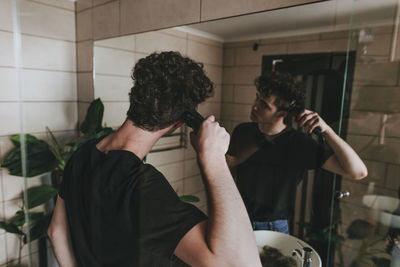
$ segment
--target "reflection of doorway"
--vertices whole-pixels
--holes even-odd
[[[340,113],[343,99],[343,114],[342,119],[346,120],[349,116],[351,94],[355,62],[355,52],[348,52],[348,62],[346,52],[340,53],[329,53],[286,55],[263,56],[262,61],[262,73],[273,70],[291,73],[306,84],[306,108],[318,112],[327,123],[337,132],[340,120]],[[334,183],[333,174],[322,170],[318,173],[314,175],[309,175],[305,174],[303,181],[299,186],[296,206],[295,219],[290,222],[290,226],[291,232],[304,239],[304,229],[301,223],[310,222],[312,230],[317,232],[329,228],[331,221],[331,206],[333,189],[340,191],[341,177],[337,175],[336,186]],[[329,245],[329,241],[325,240],[313,241],[309,240],[312,246],[317,250],[326,266],[333,266],[334,252],[334,244]],[[340,222],[340,212],[338,212],[339,203],[335,203],[335,214],[332,221]],[[342,123],[341,133],[341,137],[346,139],[347,123]],[[345,83],[345,93],[343,98],[343,88]],[[319,201],[311,201],[316,198]],[[330,248],[329,255],[327,249]]]

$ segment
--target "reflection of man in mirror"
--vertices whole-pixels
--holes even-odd
[[[195,108],[212,93],[213,85],[204,72],[203,66],[175,52],[152,53],[137,63],[132,74],[134,85],[130,93],[130,106],[126,120],[120,128],[113,134],[101,139],[92,140],[83,145],[70,159],[65,169],[63,180],[50,227],[48,232],[52,242],[56,256],[61,266],[186,266],[182,261],[192,266],[261,266],[254,236],[246,210],[228,168],[225,157],[229,144],[229,135],[215,120],[213,116],[209,116],[201,125],[197,134],[192,134],[191,139],[204,175],[209,194],[209,217],[205,216],[199,209],[180,200],[164,176],[151,165],[143,163],[143,159],[161,137],[174,131],[184,123],[183,119],[186,112]]]
[[[305,170],[321,168],[354,179],[361,179],[367,175],[367,170],[364,164],[354,150],[332,130],[317,113],[304,109],[304,87],[302,83],[298,82],[289,74],[273,72],[262,75],[256,79],[255,83],[257,91],[256,98],[251,110],[251,122],[238,125],[233,132],[229,149],[227,155],[227,160],[230,167],[236,167],[236,175],[237,185],[246,205],[254,230],[271,230],[288,233],[288,222],[294,211],[296,188]],[[318,127],[330,149],[324,150],[322,146],[312,138],[311,133]],[[291,127],[292,117],[299,127],[303,127],[306,133],[302,132]]]

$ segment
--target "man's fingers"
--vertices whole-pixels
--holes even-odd
[[[210,115],[205,119],[213,122],[215,121],[215,116],[214,115]]]

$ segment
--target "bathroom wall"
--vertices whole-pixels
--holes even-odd
[[[76,128],[77,118],[77,94],[75,41],[75,10],[73,1],[63,0],[54,1],[48,0],[26,1],[17,1],[21,37],[20,66],[18,75],[17,67],[17,59],[14,53],[15,46],[14,37],[16,26],[13,16],[12,0],[0,0],[0,120],[3,124],[0,128],[0,160],[13,148],[9,136],[23,132],[30,133],[38,137],[48,139],[45,132],[46,125],[58,136],[71,136]],[[10,218],[22,204],[21,193],[24,187],[24,179],[19,177],[10,176],[4,168],[0,170],[0,220]],[[18,256],[18,239],[13,235],[0,230],[0,266],[5,266]],[[32,249],[33,266],[37,266],[37,242],[33,242]],[[28,186],[36,185],[41,183],[42,177],[28,178]],[[28,263],[28,245],[22,250],[23,262]]]
[[[101,98],[105,106],[104,121],[108,126],[117,127],[124,122],[129,105],[129,92],[132,85],[131,72],[134,65],[138,60],[156,51],[177,51],[184,55],[204,64],[205,71],[215,85],[214,95],[205,102],[199,105],[199,112],[205,116],[213,113],[219,119],[221,107],[222,59],[222,42],[202,37],[178,29],[168,29],[102,40],[94,42],[94,98]],[[150,153],[145,160],[157,167],[166,177],[178,195],[189,194],[199,196],[200,202],[195,204],[206,212],[206,196],[193,150],[189,144],[188,149],[178,149],[169,151]],[[179,145],[179,137],[175,138],[163,138],[156,144],[156,148],[172,141],[172,144]]]

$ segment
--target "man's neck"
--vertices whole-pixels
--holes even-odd
[[[112,150],[126,150],[131,152],[141,159],[142,159],[147,155],[154,145],[162,136],[166,130],[150,131],[145,130],[134,125],[132,121],[126,120],[120,128],[113,134],[104,138],[97,146],[98,149],[104,153],[108,154],[107,153]]]

